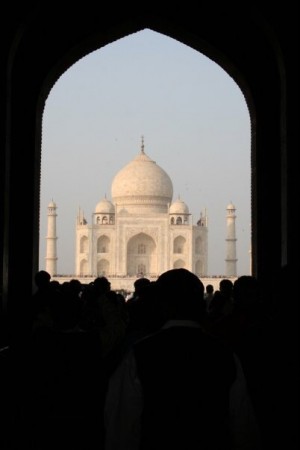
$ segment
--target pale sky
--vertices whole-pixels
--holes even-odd
[[[75,270],[75,226],[79,206],[83,211],[89,224],[97,203],[106,196],[111,201],[111,183],[116,173],[139,153],[143,135],[146,154],[168,173],[173,183],[173,201],[179,197],[189,206],[193,224],[199,219],[200,212],[206,210],[208,217],[208,275],[225,275],[226,240],[226,207],[231,202],[236,206],[237,268],[238,275],[249,274],[250,267],[251,223],[250,198],[251,185],[250,174],[250,119],[248,109],[241,90],[229,75],[219,66],[204,55],[173,39],[147,29],[111,43],[81,59],[62,75],[51,91],[45,105],[42,135],[42,159],[40,229],[40,269],[45,269],[47,222],[47,205],[53,200],[57,205],[57,233],[58,273],[73,275]]]

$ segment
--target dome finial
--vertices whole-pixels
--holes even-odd
[[[144,154],[145,153],[144,150],[144,137],[142,134],[141,139],[141,153]]]

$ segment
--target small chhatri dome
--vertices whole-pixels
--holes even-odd
[[[114,213],[115,211],[114,205],[113,205],[111,201],[109,201],[106,197],[100,201],[96,206],[95,211],[95,213],[108,214]]]
[[[113,203],[123,207],[128,211],[131,211],[138,206],[142,208],[152,206],[152,213],[155,209],[158,211],[162,210],[166,211],[169,203],[171,203],[173,194],[173,187],[172,182],[168,174],[147,155],[144,150],[144,141],[142,137],[141,152],[130,162],[117,173],[113,180],[111,190]]]
[[[235,210],[236,209],[232,202],[230,202],[227,207],[226,209],[229,210]]]
[[[56,208],[56,204],[52,199],[51,201],[48,205],[48,208]]]
[[[189,214],[189,209],[185,202],[179,198],[175,201],[174,201],[170,207],[170,211],[169,209],[170,214]]]

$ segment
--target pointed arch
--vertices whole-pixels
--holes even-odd
[[[173,253],[176,254],[185,254],[186,252],[186,239],[182,236],[178,236],[174,239],[173,246]]]
[[[108,260],[103,258],[97,262],[97,276],[108,276],[110,273],[110,265]]]
[[[137,234],[130,238],[127,244],[127,275],[134,276],[141,273],[141,268],[143,268],[142,273],[146,275],[157,273],[158,264],[157,259],[157,247],[155,242],[153,238],[147,234],[142,232]]]
[[[110,240],[108,236],[104,235],[101,235],[97,240],[97,253],[109,253],[110,251]]]
[[[182,259],[179,259],[175,260],[173,264],[173,268],[186,268],[186,264],[184,260]]]
[[[80,239],[80,253],[87,253],[88,251],[88,237],[86,236],[82,236]]]

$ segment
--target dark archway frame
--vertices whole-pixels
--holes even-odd
[[[4,318],[8,314],[9,335],[15,338],[21,336],[26,326],[26,301],[32,292],[34,275],[38,268],[39,238],[39,210],[42,128],[42,119],[45,102],[50,91],[57,80],[69,67],[87,54],[123,37],[147,28],[169,36],[204,54],[222,67],[237,83],[245,96],[251,119],[251,168],[252,256],[253,274],[263,281],[271,278],[290,257],[290,245],[288,197],[287,108],[287,66],[278,37],[270,25],[257,10],[232,14],[230,8],[214,10],[208,7],[197,14],[191,10],[166,10],[139,12],[134,8],[127,7],[124,11],[108,6],[105,13],[100,14],[90,9],[63,11],[51,10],[46,3],[25,13],[21,21],[12,22],[5,57],[5,131],[5,151],[1,157],[2,174],[1,245],[3,249],[2,269],[2,309]]]

